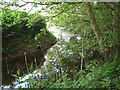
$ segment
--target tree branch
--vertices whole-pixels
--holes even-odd
[[[105,2],[102,3],[104,4],[113,11],[119,16],[119,15],[114,8],[113,8]]]
[[[104,4],[109,8],[115,12],[115,11],[116,10],[111,7],[105,2],[102,3]]]
[[[95,34],[99,43],[99,45],[103,55],[106,56],[105,51],[104,53],[102,42],[100,38],[101,35],[100,30],[95,18],[92,8],[90,2],[88,2],[88,4],[86,6],[88,13],[88,15],[90,19],[91,24],[93,28]]]

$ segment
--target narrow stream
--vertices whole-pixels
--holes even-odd
[[[62,30],[67,28],[60,28],[57,26],[52,26],[48,28],[48,31],[52,32],[52,33],[58,40],[58,42],[49,49],[48,48],[47,53],[44,57],[45,61],[44,59],[44,62],[42,62],[43,64],[40,68],[39,70],[35,70],[31,73],[28,74],[23,77],[19,77],[18,81],[16,81],[14,82],[15,86],[14,88],[17,88],[21,86],[23,88],[27,88],[27,86],[28,82],[23,82],[27,79],[29,79],[29,77],[35,77],[39,76],[41,77],[42,75],[42,78],[46,78],[53,73],[58,72],[60,71],[58,70],[57,65],[58,61],[56,60],[59,60],[57,56],[53,54],[58,54],[54,51],[58,50],[54,48],[57,48],[55,47],[59,48],[59,51],[65,50],[63,49],[67,46],[63,44],[64,45],[60,44],[61,42],[64,43],[64,42],[67,43],[70,41],[71,37],[76,37],[76,40],[80,40],[82,38],[77,34],[71,34],[67,32],[63,31],[65,30]],[[4,88],[10,88],[11,86],[12,85],[8,85],[4,86]],[[53,55],[51,58],[50,54]],[[71,51],[68,53],[72,53]],[[36,62],[39,63],[41,62]],[[40,73],[35,73],[38,72]],[[21,82],[20,84],[18,83]],[[41,61],[40,59],[39,61]],[[38,63],[37,65],[39,65]],[[64,51],[63,52],[64,54]]]

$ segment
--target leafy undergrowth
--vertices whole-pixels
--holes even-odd
[[[57,73],[53,75],[53,76],[49,78],[50,77],[46,78],[43,78],[38,75],[37,76],[33,78],[32,76],[28,79],[23,82],[25,82],[29,83],[28,84],[27,88],[105,88],[120,89],[120,84],[119,86],[120,80],[120,64],[116,69],[115,64],[116,63],[111,62],[107,62],[103,64],[100,65],[101,62],[92,61],[91,64],[87,65],[89,64],[84,65],[86,66],[86,69],[77,71],[77,70],[67,70],[69,69],[61,71],[61,73]],[[73,74],[74,76],[72,79],[68,73],[70,71],[72,76]],[[36,74],[39,73],[38,71]],[[20,86],[19,88],[21,88]]]

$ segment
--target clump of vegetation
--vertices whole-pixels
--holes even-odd
[[[40,47],[43,47],[45,43],[53,42],[56,41],[56,39],[54,35],[50,32],[48,31],[44,28],[42,30],[41,28],[41,33],[38,33],[34,38],[36,41],[36,45]],[[53,43],[53,44],[54,44],[55,43]]]
[[[3,10],[2,13],[2,35],[3,43],[2,43],[3,45],[2,52],[4,56],[8,55],[9,54],[13,54],[17,52],[23,51],[27,51],[28,50],[32,47],[38,46],[39,44],[39,46],[49,42],[51,40],[55,40],[55,37],[48,32],[46,28],[46,24],[45,17],[36,12],[37,13],[32,14],[32,13],[27,14],[26,12],[15,11],[9,10]],[[39,40],[35,40],[35,36],[38,35],[39,35]],[[45,30],[47,33],[42,34]]]

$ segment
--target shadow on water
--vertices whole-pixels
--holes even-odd
[[[13,58],[9,60],[7,60],[7,59],[2,61],[2,83],[5,84],[11,84],[12,82],[13,80],[14,82],[15,77],[12,76],[12,74],[17,74],[18,69],[20,69],[21,75],[22,77],[23,74],[27,74],[27,72],[28,72],[26,67],[25,56],[21,56],[19,57]],[[27,59],[28,69],[32,63],[33,64],[33,68],[31,69],[35,70],[36,68],[36,63],[38,67],[40,67],[43,63],[45,61],[44,56],[44,54],[40,51],[33,54],[29,54],[27,57]],[[35,61],[36,58],[36,62]]]

